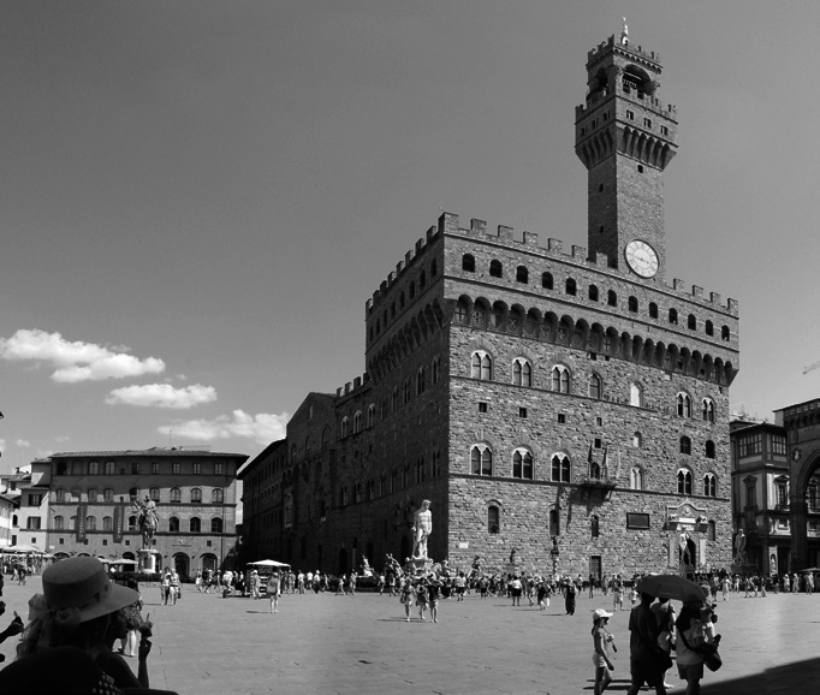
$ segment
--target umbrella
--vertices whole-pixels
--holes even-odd
[[[15,553],[42,553],[43,551],[33,546],[24,544],[19,544],[1,548],[2,552]]]
[[[249,565],[263,567],[271,567],[288,568],[291,566],[289,564],[278,562],[274,560],[263,560],[249,563]]]
[[[107,563],[113,565],[135,565],[138,563],[134,560],[128,559],[121,559],[117,560],[112,560]]]
[[[637,590],[642,593],[646,593],[656,597],[674,599],[684,602],[695,601],[702,601],[707,598],[706,592],[697,584],[683,577],[676,575],[655,575],[642,578],[637,586]]]

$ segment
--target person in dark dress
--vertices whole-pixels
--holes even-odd
[[[574,615],[576,606],[577,589],[573,581],[569,580],[567,583],[565,593],[565,606],[567,615]]]

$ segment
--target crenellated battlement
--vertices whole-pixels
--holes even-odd
[[[405,258],[397,264],[395,271],[390,272],[386,280],[381,282],[378,290],[374,291],[372,297],[366,301],[366,315],[370,315],[375,309],[381,298],[385,296],[396,282],[409,270],[414,266],[417,259],[423,256],[433,241],[435,241],[446,228],[446,224],[443,220],[448,213],[444,213],[439,219],[438,225],[429,227],[424,238],[417,240],[415,246],[405,254]]]
[[[640,63],[644,64],[648,67],[658,72],[661,72],[660,53],[653,51],[644,51],[641,45],[636,46],[631,43],[624,44],[619,41],[614,34],[604,41],[588,52],[587,69],[588,71],[611,51],[623,54]]]
[[[546,248],[539,245],[539,234],[525,231],[520,239],[516,239],[513,228],[505,225],[499,225],[496,232],[488,231],[486,220],[472,219],[469,228],[458,227],[459,217],[451,213],[443,213],[442,218],[447,217],[445,228],[451,230],[448,234],[484,239],[493,244],[506,247],[516,252],[522,251],[553,258],[580,268],[591,269],[634,282],[634,276],[625,268],[610,268],[607,254],[597,253],[594,259],[590,259],[587,247],[571,244],[569,253],[564,252],[562,239],[548,238]],[[729,297],[724,304],[721,294],[715,292],[705,293],[702,287],[695,285],[687,286],[683,280],[675,278],[671,283],[659,282],[657,287],[684,300],[723,311],[736,318],[739,313],[738,301]]]
[[[622,84],[616,83],[616,94],[626,97],[637,103],[677,122],[677,106],[670,103],[665,103],[657,97],[646,94],[640,95],[632,91],[626,91]],[[576,123],[597,108],[599,104],[607,100],[612,95],[605,89],[587,96],[586,103],[576,106],[575,111]]]
[[[354,378],[352,382],[347,382],[344,386],[336,388],[336,397],[341,398],[355,395],[364,388],[370,386],[371,379],[369,373],[365,372],[362,376]]]

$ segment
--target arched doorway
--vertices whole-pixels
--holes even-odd
[[[400,561],[403,565],[406,558],[410,557],[411,550],[410,547],[410,540],[407,535],[403,535],[401,540],[401,544]]]
[[[173,556],[174,567],[181,578],[187,578],[189,574],[190,564],[190,559],[187,554],[180,552]]]
[[[201,556],[200,560],[201,568],[204,574],[205,570],[209,570],[213,573],[215,573],[217,568],[217,559],[215,555],[211,553],[206,553]]]
[[[129,551],[125,551],[127,552],[123,552],[123,559],[134,560],[136,560],[135,554]]]

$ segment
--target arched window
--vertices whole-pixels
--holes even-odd
[[[550,290],[554,289],[554,282],[552,274],[548,272],[544,272],[542,275],[542,288]]]
[[[707,440],[705,444],[705,454],[707,458],[714,459],[716,456],[716,449],[715,442],[711,440]]]
[[[419,277],[419,290],[423,289],[426,285],[426,275],[425,271],[422,270]]]
[[[503,273],[502,265],[499,260],[492,260],[490,264],[489,272],[491,277],[501,278]]]
[[[169,517],[169,532],[175,533],[179,532],[180,528],[180,522],[179,518],[175,517]]]
[[[350,427],[349,418],[346,416],[342,418],[340,429],[340,438],[344,438],[348,436]]]
[[[86,517],[85,526],[87,531],[96,531],[96,517],[91,515]]]
[[[638,407],[643,407],[644,404],[643,399],[643,389],[641,385],[637,383],[633,382],[630,386],[630,405]]]
[[[191,503],[196,504],[200,504],[202,501],[202,492],[200,488],[191,488]]]
[[[551,460],[551,481],[556,482],[570,482],[571,472],[571,466],[570,459],[564,454],[554,454]]]
[[[138,530],[137,516],[133,515],[128,517],[128,531],[134,531]]]
[[[98,475],[100,472],[100,465],[98,461],[93,461],[89,463],[89,475]]]
[[[104,516],[102,521],[103,523],[102,525],[103,531],[113,531],[113,520],[111,516]]]
[[[55,530],[64,530],[64,517],[60,515],[54,516],[54,526]]]
[[[557,509],[552,509],[549,513],[550,537],[560,536],[560,524],[559,513]]]
[[[570,391],[571,382],[569,370],[563,366],[559,365],[552,368],[552,389],[554,392],[565,393],[569,393]]]
[[[524,284],[528,284],[528,269],[524,266],[518,266],[516,270],[516,282]]]
[[[519,386],[532,387],[532,368],[530,362],[525,358],[517,358],[513,361],[512,370],[512,383]]]
[[[641,432],[637,431],[633,433],[632,440],[632,444],[634,448],[642,448],[642,436]]]
[[[710,497],[717,497],[716,482],[716,476],[712,473],[708,473],[704,475],[703,484],[703,495]]]
[[[715,405],[714,401],[710,398],[704,398],[702,402],[702,420],[712,423],[716,422],[715,421]]]
[[[201,520],[197,517],[192,517],[189,522],[189,529],[190,533],[201,533]]]
[[[223,531],[223,521],[220,517],[216,517],[211,519],[211,533],[217,534],[221,534]]]
[[[110,488],[105,488],[103,494],[104,502],[109,503],[113,502],[114,498],[114,491]]]
[[[684,435],[680,437],[679,444],[679,450],[681,454],[685,454],[687,455],[691,454],[691,442],[690,438]]]
[[[370,404],[368,408],[367,417],[367,427],[371,428],[375,425],[376,411],[376,404]]]
[[[678,323],[678,314],[677,309],[671,308],[668,313],[668,320],[670,324],[677,325]]]
[[[139,498],[139,492],[138,488],[134,487],[133,487],[129,489],[129,496],[131,503],[136,502]]]
[[[676,399],[677,409],[677,413],[679,417],[691,417],[691,399],[689,395],[683,392],[679,392]]]
[[[431,277],[435,277],[437,274],[437,261],[434,259],[431,264]]]
[[[725,341],[729,341],[731,340],[731,336],[729,327],[724,325],[721,329],[721,339]]]
[[[362,411],[356,411],[354,415],[353,422],[353,433],[360,433],[362,430]]]
[[[524,448],[518,448],[513,453],[513,466],[512,475],[514,478],[529,479],[533,479],[533,457],[531,452]]]
[[[590,529],[591,537],[595,538],[599,537],[600,533],[599,518],[597,515],[592,515],[590,519]]]
[[[476,444],[471,447],[471,473],[474,475],[479,475],[492,476],[492,465],[493,453],[489,446],[482,444]]]
[[[95,488],[88,488],[88,503],[96,503],[98,500],[98,490]]]
[[[693,314],[689,314],[687,320],[687,325],[688,329],[692,330],[696,330],[697,328],[697,322],[696,318]]]
[[[471,361],[471,378],[488,381],[492,379],[492,359],[485,351],[477,351],[472,354]]]
[[[656,319],[660,316],[659,315],[658,307],[656,303],[650,303],[649,306],[649,314],[650,318]]]
[[[470,254],[465,254],[462,258],[462,270],[466,272],[475,272],[475,258]]]
[[[596,285],[590,285],[588,289],[588,297],[590,301],[595,301],[595,302],[599,301],[599,291]]]
[[[607,294],[607,302],[608,306],[613,306],[613,307],[617,306],[617,295],[615,291],[609,290]]]
[[[435,356],[432,362],[432,383],[437,384],[440,379],[441,369],[441,357]]]
[[[638,301],[636,297],[630,296],[628,299],[628,310],[633,313],[637,313],[639,309]]]
[[[149,491],[149,498],[155,502],[159,503],[160,499],[160,489],[157,487],[152,487]]]
[[[714,325],[712,321],[708,319],[705,323],[705,331],[706,335],[711,336],[715,335],[714,334]]]
[[[592,374],[589,378],[588,385],[588,394],[590,398],[599,399],[602,397],[602,382],[600,377],[596,374]]]
[[[62,488],[58,488],[60,489],[55,490],[55,495],[54,495],[56,503],[65,503],[65,490]]]
[[[677,474],[677,490],[678,494],[692,495],[692,476],[691,472],[685,469],[680,469]]]
[[[713,520],[709,520],[708,523],[706,536],[708,541],[716,541],[716,522]]]
[[[416,394],[420,395],[424,393],[426,384],[426,370],[422,365],[417,371]]]
[[[170,491],[170,499],[171,503],[181,503],[181,492],[180,488],[173,487]]]
[[[214,488],[212,491],[212,503],[217,504],[222,504],[224,501],[224,492],[222,488]]]
[[[498,507],[494,505],[490,505],[488,508],[487,521],[487,525],[488,533],[492,534],[496,534],[500,533],[500,511]]]
[[[409,296],[411,299],[415,297],[415,281],[411,281],[409,285],[409,290],[408,288]]]
[[[115,472],[115,465],[113,461],[109,461],[104,464],[104,469],[105,475],[113,475]]]
[[[630,488],[634,490],[643,490],[643,473],[640,467],[633,467],[630,472]]]
[[[573,296],[577,295],[577,285],[576,281],[572,278],[567,278],[565,285],[565,290],[566,294]]]

